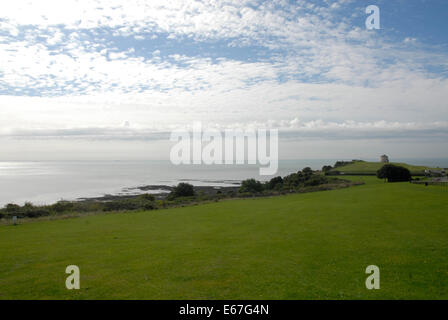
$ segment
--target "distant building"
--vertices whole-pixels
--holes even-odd
[[[383,163],[389,163],[389,159],[387,155],[381,155],[380,158],[380,162]]]
[[[446,170],[444,169],[434,170],[426,169],[425,172],[425,176],[430,177],[446,177]]]

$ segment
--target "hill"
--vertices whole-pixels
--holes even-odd
[[[385,164],[380,162],[355,161],[354,162],[338,167],[332,169],[330,172],[334,173],[337,171],[343,174],[348,175],[376,175],[377,170],[378,170]],[[401,166],[406,168],[410,170],[412,175],[423,175],[425,169],[434,169],[424,166],[420,166],[412,165],[404,163],[390,162],[390,164]]]

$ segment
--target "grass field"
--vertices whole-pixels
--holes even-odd
[[[345,174],[370,174],[375,175],[378,169],[379,170],[385,163],[378,162],[356,161],[356,162],[332,169],[331,171],[337,171],[341,172]],[[408,169],[411,173],[415,175],[423,173],[425,169],[434,169],[425,166],[421,166],[411,165],[405,163],[401,163],[391,162],[391,164],[404,167]]]
[[[0,299],[253,299],[448,299],[448,191],[438,187],[427,187],[406,183],[386,184],[373,177],[353,177],[367,181],[366,185],[336,190],[259,199],[232,200],[181,208],[143,212],[108,214],[61,220],[31,222],[17,226],[0,226]],[[81,271],[81,289],[68,291],[65,287],[65,267],[72,264],[78,265]],[[381,290],[367,290],[365,286],[365,267],[376,264],[381,270]]]

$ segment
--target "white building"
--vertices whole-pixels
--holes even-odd
[[[380,158],[380,162],[383,163],[389,163],[389,159],[388,156],[384,154],[385,155],[381,155]]]

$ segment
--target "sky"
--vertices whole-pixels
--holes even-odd
[[[448,2],[444,0],[308,0],[300,1],[274,0],[270,1],[232,0],[227,1],[139,0],[44,0],[34,1],[0,1],[0,160],[168,159],[170,147],[169,134],[174,129],[201,121],[204,126],[216,128],[277,128],[280,133],[279,154],[282,159],[353,158],[376,158],[385,152],[392,158],[448,157]],[[366,8],[371,4],[380,8],[380,30],[366,30]]]

